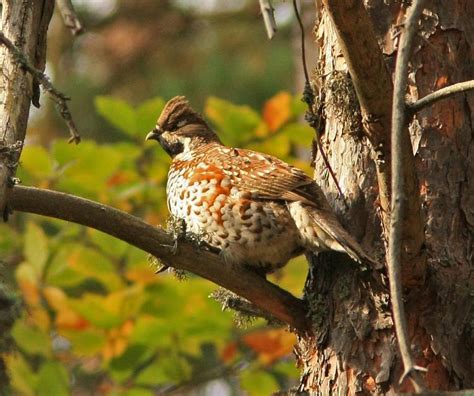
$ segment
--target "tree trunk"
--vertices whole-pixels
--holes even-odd
[[[412,274],[404,274],[404,292],[411,346],[416,363],[429,369],[424,377],[427,389],[452,390],[474,387],[474,307],[472,293],[474,282],[472,267],[474,252],[474,135],[473,120],[474,94],[466,93],[451,97],[426,108],[416,115],[410,125],[410,130],[425,226],[427,270],[413,269],[417,273],[417,282],[411,283]],[[331,252],[311,259],[313,263],[305,289],[315,332],[314,338],[300,338],[297,353],[303,372],[300,389],[316,394],[335,394],[339,395],[392,393],[413,390],[409,381],[398,384],[403,368],[393,327],[387,295],[371,286],[374,282],[344,258]],[[338,212],[343,223],[371,254],[383,261],[384,243],[380,221],[374,151],[364,134],[358,102],[333,26],[326,9],[320,7],[320,18],[316,21],[317,45],[321,49],[318,69],[312,80],[324,94],[326,123],[325,132],[321,140],[348,203],[347,209],[318,154],[315,163],[315,177]],[[474,78],[473,54],[474,42],[474,9],[468,0],[445,1],[427,1],[411,60],[407,100],[414,101],[444,86]],[[365,4],[372,20],[389,70],[394,70],[399,24],[404,20],[405,10],[401,2],[366,0]]]
[[[32,101],[39,107],[39,89],[38,85],[11,52],[3,44],[0,48],[0,61],[2,73],[0,75],[0,210],[3,214],[5,209],[7,188],[10,178],[14,175],[25,137],[30,105]],[[3,33],[25,56],[30,63],[40,70],[44,70],[46,59],[46,33],[54,7],[54,0],[8,0],[2,2],[0,28]]]
[[[25,137],[31,101],[39,106],[39,88],[37,84],[9,50],[0,43],[0,183],[0,213],[5,219],[8,215],[7,198],[19,159]],[[5,0],[0,2],[1,19],[0,30],[22,53],[30,63],[40,70],[44,70],[46,59],[46,33],[54,7],[54,0]],[[3,350],[12,344],[9,338],[9,331],[19,313],[18,304],[16,300],[0,281],[0,317],[2,318],[0,326],[0,345]],[[0,359],[0,394],[6,394],[7,380],[3,359]]]

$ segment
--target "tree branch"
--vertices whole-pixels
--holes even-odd
[[[424,108],[433,104],[438,101],[446,98],[453,95],[471,90],[474,90],[474,80],[470,80],[454,84],[440,89],[420,99],[415,102],[407,104],[409,113],[413,113],[418,112]]]
[[[150,225],[138,218],[114,208],[79,197],[54,191],[29,187],[15,186],[10,190],[9,203],[10,209],[48,216],[91,227],[122,240],[147,252],[158,258],[165,264],[175,268],[192,272],[242,296],[300,333],[306,332],[309,328],[306,316],[306,308],[304,302],[282,289],[254,273],[244,268],[226,264],[220,256],[214,253],[198,248],[190,242],[185,241],[179,242],[175,254],[173,247],[175,242],[172,236],[161,229]]]
[[[403,381],[406,376],[410,376],[416,392],[420,393],[423,389],[423,383],[421,378],[415,371],[421,369],[416,366],[412,357],[403,302],[401,267],[401,258],[403,227],[407,197],[405,189],[404,159],[405,155],[404,136],[407,125],[407,116],[405,98],[408,80],[408,64],[423,7],[424,0],[414,0],[408,14],[401,36],[396,63],[392,117],[392,192],[390,232],[388,254],[388,270],[392,308],[395,327],[402,360],[404,367],[404,373],[399,381]]]
[[[56,3],[66,27],[69,28],[74,36],[78,35],[84,32],[84,29],[81,22],[78,17],[75,11],[71,0],[56,0]]]
[[[268,39],[272,39],[277,29],[274,14],[274,10],[270,0],[259,0],[260,8],[267,34]]]
[[[69,142],[79,143],[81,139],[74,122],[67,104],[69,98],[55,88],[47,76],[41,71],[32,66],[25,55],[0,31],[0,43],[4,45],[12,54],[15,57],[16,61],[34,77],[44,89],[54,100],[58,111],[68,127],[70,134]]]

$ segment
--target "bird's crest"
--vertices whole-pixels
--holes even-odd
[[[202,119],[200,115],[191,108],[188,101],[185,96],[176,96],[168,101],[165,106],[158,120],[157,124],[161,126],[174,125],[178,124],[181,120]]]

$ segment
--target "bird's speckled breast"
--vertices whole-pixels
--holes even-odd
[[[267,272],[283,265],[299,252],[296,227],[283,203],[252,199],[252,192],[239,190],[233,183],[233,176],[214,164],[205,163],[201,155],[195,155],[190,158],[183,157],[173,161],[168,176],[167,193],[169,210],[177,218],[184,219],[187,231],[198,234],[210,244],[220,249],[227,261],[247,264],[251,266],[264,267]]]

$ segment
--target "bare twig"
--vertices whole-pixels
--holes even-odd
[[[69,142],[79,143],[81,139],[73,120],[67,104],[69,98],[55,88],[47,76],[42,72],[31,65],[24,54],[0,31],[0,43],[4,45],[12,54],[16,58],[17,62],[33,76],[41,85],[46,92],[48,92],[55,102],[58,111],[67,124],[70,134]]]
[[[343,200],[344,204],[347,206],[345,198],[336,176],[325,153],[320,141],[321,132],[318,126],[321,125],[320,121],[315,113],[313,108],[314,102],[314,92],[311,86],[306,60],[305,41],[305,36],[304,27],[299,12],[297,4],[297,0],[293,0],[293,7],[300,28],[301,36],[301,47],[302,63],[305,79],[305,87],[303,97],[303,101],[309,106],[305,117],[309,125],[315,130],[316,138],[316,146],[320,153],[324,163],[330,174],[334,182],[340,196]]]
[[[415,102],[408,104],[408,110],[412,113],[418,112],[424,108],[433,104],[438,101],[446,98],[455,94],[465,92],[470,90],[474,90],[474,80],[470,80],[454,84],[440,89],[420,99]]]
[[[268,37],[271,41],[277,29],[274,14],[274,10],[270,0],[259,0],[260,6],[261,11]]]
[[[417,393],[422,392],[424,387],[422,379],[416,371],[427,371],[415,365],[411,352],[405,312],[403,304],[403,298],[401,268],[401,255],[403,220],[406,202],[404,166],[403,162],[404,154],[404,136],[407,120],[407,110],[405,100],[408,78],[408,64],[421,13],[422,13],[424,0],[414,0],[408,14],[400,40],[395,71],[392,116],[392,147],[391,151],[392,163],[392,190],[391,211],[390,232],[388,252],[388,271],[390,287],[390,292],[395,328],[404,368],[400,383],[409,375]]]
[[[258,275],[240,266],[227,265],[218,254],[198,248],[190,241],[180,241],[174,250],[175,241],[173,236],[159,228],[154,227],[131,215],[111,207],[75,196],[54,191],[27,187],[15,186],[11,189],[8,204],[11,209],[52,217],[84,225],[101,231],[122,240],[147,252],[161,260],[164,264],[175,268],[192,272],[209,280],[245,298],[259,308],[267,312],[297,331],[301,333],[308,331],[309,326],[306,316],[306,308],[304,302]]]
[[[84,32],[83,26],[76,13],[73,6],[71,0],[56,0],[56,3],[66,27],[70,29],[73,35],[78,35]]]
[[[305,35],[304,26],[301,19],[298,8],[297,1],[298,0],[293,0],[293,6],[295,14],[296,17],[300,28],[301,40],[302,61],[305,78],[306,83],[308,84],[310,80],[307,68],[305,49]]]

